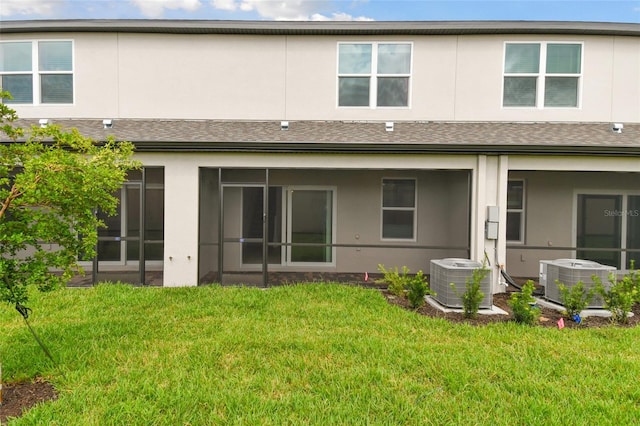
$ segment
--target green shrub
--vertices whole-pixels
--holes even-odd
[[[481,268],[474,269],[471,277],[466,280],[466,291],[460,296],[454,284],[450,284],[454,293],[461,298],[463,306],[463,316],[466,318],[476,318],[480,305],[485,295],[480,289],[482,280],[486,277],[489,272],[484,263]]]
[[[532,295],[534,290],[534,284],[532,280],[528,280],[522,288],[521,292],[513,293],[512,294],[508,303],[512,308],[515,321],[523,324],[532,325],[536,323],[540,315],[540,308],[534,304],[535,300]]]
[[[595,289],[593,288],[586,292],[583,281],[579,281],[570,288],[557,280],[556,283],[560,292],[560,299],[565,308],[566,313],[569,318],[574,318],[575,315],[579,315],[581,311],[587,308],[595,293]]]
[[[630,270],[627,275],[631,281],[631,285],[636,289],[634,301],[636,303],[640,302],[640,275],[635,268],[635,260],[631,259],[630,262]]]
[[[376,282],[382,282],[388,284],[388,291],[393,294],[399,297],[404,297],[405,295],[406,286],[410,278],[408,277],[409,269],[405,266],[402,267],[402,272],[400,273],[397,266],[392,269],[387,270],[382,264],[378,264],[378,269],[383,275],[382,279]]]
[[[421,270],[413,276],[409,274],[410,270],[404,265],[399,273],[398,266],[387,270],[382,264],[378,264],[378,270],[384,275],[382,279],[375,281],[381,283],[386,283],[389,292],[399,297],[407,297],[412,308],[417,309],[424,303],[424,295],[431,294],[428,283]]]
[[[424,277],[422,271],[418,271],[418,273],[414,276],[409,279],[406,285],[407,292],[407,296],[411,307],[415,309],[421,307],[424,303],[424,298],[427,294],[431,294],[427,280]]]
[[[593,279],[596,284],[596,291],[603,297],[604,303],[604,308],[610,311],[612,315],[611,320],[616,323],[626,324],[628,321],[628,315],[631,311],[633,305],[638,297],[638,293],[637,278],[635,270],[630,271],[622,279],[618,281],[613,273],[609,275],[609,281],[611,285],[609,289],[605,289],[599,277],[594,275]]]

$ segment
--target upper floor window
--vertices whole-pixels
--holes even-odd
[[[73,50],[71,41],[21,41],[17,42],[0,42],[0,85],[2,89],[11,93],[14,99],[5,102],[20,104],[68,104],[73,103]]]
[[[416,186],[416,179],[388,179],[384,178],[382,182],[382,239],[415,240],[416,216],[417,203]]]
[[[411,67],[412,45],[408,43],[339,43],[338,48],[338,106],[343,107],[407,107],[409,103],[409,94]]]
[[[503,107],[578,107],[580,99],[580,83],[582,68],[582,44],[576,43],[506,43],[505,48],[503,97]]]

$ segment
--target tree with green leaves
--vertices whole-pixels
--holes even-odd
[[[16,126],[17,113],[3,101],[11,98],[9,93],[0,90],[0,134],[4,142],[0,144],[0,300],[19,306],[28,300],[28,287],[32,285],[43,291],[50,290],[65,284],[75,274],[81,271],[78,260],[93,258],[97,242],[97,228],[105,226],[95,213],[97,209],[111,215],[115,213],[118,201],[114,194],[122,185],[128,170],[140,167],[132,158],[134,146],[128,142],[118,142],[111,138],[100,144],[80,134],[77,129],[65,130],[55,125],[25,129]]]

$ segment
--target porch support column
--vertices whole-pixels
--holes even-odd
[[[168,287],[183,286],[196,286],[198,281],[198,210],[199,170],[195,163],[177,160],[166,163],[165,168],[165,187],[164,250],[164,286]]]
[[[495,241],[496,245],[496,252],[495,269],[496,279],[494,279],[494,292],[502,292],[506,290],[503,279],[500,274],[499,265],[504,265],[505,269],[507,268],[506,261],[506,234],[507,212],[508,205],[507,204],[508,177],[509,165],[509,159],[508,155],[501,155],[498,160],[497,204],[499,211],[498,239]]]
[[[506,236],[506,192],[508,165],[506,156],[493,156],[479,155],[474,173],[472,201],[472,222],[471,259],[480,262],[486,261],[492,272],[492,288],[494,293],[504,291],[504,286],[500,286],[500,276],[499,265],[504,262],[506,246],[505,242]],[[499,216],[498,223],[498,234],[497,239],[488,239],[485,230],[489,205],[498,207]]]

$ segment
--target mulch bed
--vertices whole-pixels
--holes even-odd
[[[420,308],[415,310],[410,307],[407,299],[398,297],[393,295],[384,289],[383,293],[389,303],[395,305],[399,306],[405,309],[414,311],[418,314],[438,318],[442,318],[457,323],[466,323],[472,325],[479,326],[494,323],[507,322],[514,321],[511,307],[509,306],[508,301],[511,296],[511,292],[493,294],[493,305],[507,312],[508,315],[501,314],[483,315],[478,315],[473,319],[464,318],[462,312],[445,312],[427,303]],[[583,318],[580,324],[577,323],[563,315],[561,311],[540,305],[541,311],[541,315],[537,325],[544,327],[558,327],[558,321],[563,318],[565,328],[582,328],[612,326],[611,318],[598,316],[590,316]],[[632,327],[640,323],[640,305],[636,304],[632,311],[634,315],[628,318],[628,324],[620,325],[614,325],[620,327]]]
[[[57,399],[57,394],[53,386],[40,378],[33,382],[29,382],[9,384],[3,384],[2,389],[2,403],[0,406],[0,424],[4,424],[9,417],[19,417],[26,411],[37,404],[43,402]]]

